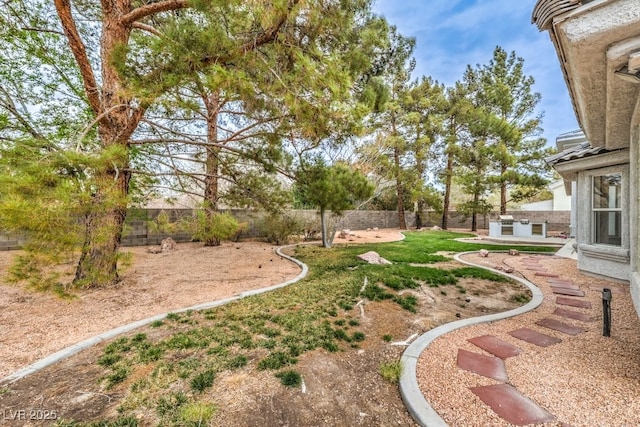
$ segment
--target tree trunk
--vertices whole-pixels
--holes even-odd
[[[203,94],[203,98],[207,112],[207,140],[209,144],[206,150],[206,170],[204,196],[204,207],[207,220],[207,227],[212,216],[216,214],[218,210],[219,192],[219,160],[220,148],[216,145],[218,141],[218,128],[217,123],[220,106],[219,95],[217,92],[212,94]],[[220,246],[220,240],[211,235],[210,230],[206,230],[204,246]]]
[[[425,203],[423,199],[421,199],[417,201],[417,202],[415,218],[416,222],[416,229],[420,230],[423,226],[423,217],[424,207]]]
[[[448,220],[450,204],[453,169],[453,153],[449,152],[447,155],[447,165],[445,173],[445,188],[443,204],[443,208],[442,221],[441,227],[444,231],[448,229]]]
[[[421,191],[416,202],[416,214],[415,212],[416,229],[420,230],[423,226],[423,216],[426,203],[424,197],[424,182],[425,168],[426,170],[424,159],[424,146],[420,147],[416,145],[415,153],[416,163],[416,173],[420,182],[419,187]],[[420,140],[421,134],[419,128],[416,133],[416,141]]]
[[[322,241],[322,246],[326,248],[330,248],[331,247],[331,243],[328,234],[327,226],[326,221],[326,212],[324,208],[320,208],[321,227]]]
[[[477,192],[474,194],[474,198],[472,210],[472,220],[471,231],[473,232],[477,231],[477,212],[479,200],[479,195]]]
[[[93,193],[91,206],[87,208],[85,237],[75,275],[74,283],[84,286],[111,284],[118,282],[117,259],[126,213],[130,179],[129,164],[129,140],[144,113],[144,106],[132,104],[133,99],[124,87],[122,79],[115,66],[116,61],[113,55],[120,48],[127,45],[130,36],[131,24],[122,24],[121,18],[132,9],[129,1],[103,1],[103,25],[101,39],[102,88],[98,89],[85,48],[76,29],[68,2],[56,0],[56,7],[66,35],[81,72],[88,101],[97,118],[100,147],[103,153],[117,147],[103,166],[95,172],[95,188]]]
[[[394,161],[396,172],[396,180],[397,202],[398,217],[399,223],[399,228],[403,230],[407,230],[404,208],[404,188],[401,176],[400,161],[400,151],[398,148],[394,148]]]
[[[506,214],[507,210],[507,184],[503,179],[500,185],[500,214],[502,215]],[[503,164],[501,166],[501,175],[503,178],[507,171],[507,165]]]
[[[101,180],[105,183],[100,186],[92,197],[93,203],[85,217],[85,236],[73,283],[80,286],[87,287],[115,284],[120,280],[117,270],[118,252],[121,241],[127,206],[127,195],[129,186],[130,174],[126,171],[111,170],[106,172]],[[103,211],[102,207],[107,207]]]

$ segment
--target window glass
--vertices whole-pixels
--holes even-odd
[[[594,201],[593,205],[594,209],[605,208],[621,208],[621,174],[611,174],[607,175],[594,177],[594,193],[593,191]]]
[[[621,186],[622,182],[622,174],[617,173],[593,177],[593,243],[621,246],[621,238],[622,208],[621,210],[622,196]]]

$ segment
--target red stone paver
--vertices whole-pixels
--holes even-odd
[[[522,350],[518,347],[512,344],[506,342],[492,335],[485,335],[468,339],[468,341],[480,348],[502,359],[519,355]]]
[[[528,328],[522,328],[509,332],[509,334],[514,337],[538,346],[542,347],[546,347],[562,342],[562,340],[548,335],[537,332]]]
[[[476,395],[498,415],[510,423],[516,425],[520,425],[541,424],[553,421],[554,417],[530,399],[523,395],[516,389],[510,385],[506,384],[498,384],[489,386],[471,387],[470,390]]]
[[[552,285],[570,285],[571,287],[575,286],[577,290],[578,289],[579,289],[578,285],[576,285],[574,281],[569,279],[562,279],[551,277],[547,279],[547,282]]]
[[[573,281],[569,280],[560,279],[552,278],[548,278],[547,281],[551,286],[555,286],[567,288],[572,289],[580,289],[579,285],[575,284]]]
[[[585,329],[567,324],[558,320],[550,318],[546,318],[538,321],[535,324],[570,335],[574,336],[579,334],[585,332]]]
[[[541,272],[537,272],[536,271],[535,276],[545,277],[558,278],[559,276],[559,275],[555,273]]]
[[[558,296],[556,299],[556,304],[570,306],[580,308],[586,308],[590,309],[592,304],[588,301],[577,300],[573,298],[563,297]]]
[[[552,292],[555,294],[571,296],[584,297],[585,295],[584,291],[573,289],[566,288],[552,285],[551,288]]]
[[[499,358],[480,354],[468,351],[463,349],[458,349],[457,364],[459,368],[490,378],[503,382],[507,382],[508,378],[503,360]]]
[[[552,314],[563,317],[575,320],[586,322],[591,322],[595,320],[593,317],[587,314],[566,309],[562,308],[556,308]]]

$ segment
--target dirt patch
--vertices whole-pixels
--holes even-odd
[[[354,306],[354,313],[360,317],[360,328],[367,338],[356,347],[333,353],[319,350],[303,354],[295,368],[303,377],[304,387],[284,388],[270,371],[257,371],[254,364],[220,376],[201,398],[215,404],[217,411],[211,426],[290,426],[319,425],[406,426],[415,425],[404,407],[396,384],[385,381],[379,373],[380,363],[398,360],[405,346],[393,344],[447,322],[514,307],[513,296],[524,292],[520,285],[506,285],[478,279],[462,279],[458,287],[422,288],[410,291],[420,300],[418,313],[411,313],[388,301],[366,303],[362,311]],[[148,254],[144,248],[133,248],[133,264],[122,287],[85,291],[69,303],[47,295],[29,293],[17,288],[4,285],[0,286],[0,318],[4,331],[0,339],[0,377],[50,353],[114,327],[171,310],[236,295],[242,291],[268,286],[292,278],[300,272],[299,268],[277,257],[272,246],[256,242],[246,242],[238,244],[226,244],[218,248],[205,248],[196,244],[178,245],[178,250],[164,254]],[[0,389],[0,415],[4,425],[50,425],[54,421],[41,418],[73,419],[86,421],[115,416],[124,395],[135,379],[148,374],[141,371],[109,391],[102,389],[97,381],[109,371],[95,363],[103,352],[105,344],[101,344]],[[400,236],[397,230],[359,231],[345,239],[336,239],[336,243],[364,243],[397,240]],[[155,425],[156,413],[139,414],[140,425]],[[158,330],[146,327],[136,331],[157,338]],[[0,262],[7,262],[8,254],[0,254]],[[447,266],[461,266],[452,261]]]

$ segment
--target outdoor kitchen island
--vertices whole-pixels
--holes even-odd
[[[498,221],[489,221],[489,237],[547,237],[547,222],[531,222],[527,219],[514,220],[512,215],[500,215]]]

